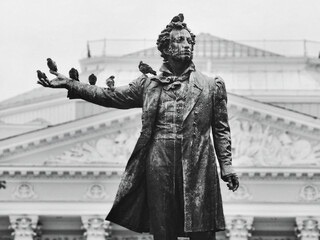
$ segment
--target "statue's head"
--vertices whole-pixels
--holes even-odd
[[[158,49],[161,53],[162,58],[163,57],[164,61],[168,61],[169,57],[176,61],[191,61],[193,57],[193,49],[195,42],[195,35],[187,28],[187,24],[183,22],[184,20],[183,14],[180,13],[179,15],[175,16],[162,32],[160,34],[157,41],[157,45]]]

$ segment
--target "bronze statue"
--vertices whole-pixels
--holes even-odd
[[[227,184],[230,190],[235,191],[239,185],[238,179],[232,167],[230,130],[228,122],[227,105],[227,95],[224,82],[220,77],[211,78],[198,71],[192,61],[195,37],[184,22],[183,14],[178,14],[166,27],[158,37],[157,45],[164,60],[160,75],[149,77],[145,74],[131,82],[128,86],[118,87],[112,92],[106,89],[78,82],[68,78],[55,71],[50,72],[58,77],[50,81],[44,78],[37,82],[45,87],[58,88],[67,88],[69,92],[77,94],[80,98],[102,106],[122,109],[133,108],[142,108],[142,131],[126,167],[112,208],[106,219],[137,232],[149,232],[153,234],[155,240],[170,240],[185,236],[202,240],[215,238],[215,232],[225,230],[225,225],[215,153],[219,161],[221,177]],[[210,133],[211,129],[214,144],[212,144]]]

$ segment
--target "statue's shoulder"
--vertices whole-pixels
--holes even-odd
[[[154,76],[150,77],[148,75],[142,74],[142,75],[138,77],[138,78],[134,80],[135,84],[140,86],[143,90],[143,91],[147,91],[147,89],[154,87],[156,85],[158,85],[158,80],[157,82],[158,76]]]
[[[199,71],[194,71],[195,77],[198,79],[208,83],[211,86],[215,88],[218,84],[218,86],[222,85],[224,86],[225,84],[223,78],[218,75],[214,76],[209,76]]]
[[[222,77],[218,76],[216,76],[215,75],[214,80],[215,85],[223,85],[224,87],[225,83],[225,82]]]

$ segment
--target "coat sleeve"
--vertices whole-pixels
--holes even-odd
[[[114,92],[109,89],[83,83],[76,81],[69,81],[67,85],[68,94],[69,99],[80,98],[89,102],[97,104],[102,106],[115,108],[122,109],[137,108],[142,107],[143,99],[143,91],[145,82],[147,78],[143,75],[130,83],[129,85],[115,88]]]
[[[224,81],[221,77],[216,77],[214,84],[215,84],[214,89],[213,101],[214,103],[212,127],[213,134],[213,138],[215,150],[219,162],[221,173],[221,178],[225,181],[228,176],[235,174],[232,165],[231,142],[231,138],[230,129],[228,121],[227,104],[227,94]]]

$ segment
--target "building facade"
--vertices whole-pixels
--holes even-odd
[[[228,93],[228,104],[233,146],[233,163],[240,178],[240,188],[235,192],[228,191],[225,183],[221,182],[227,230],[217,234],[218,239],[245,240],[287,240],[292,239],[319,240],[320,231],[320,59],[303,54],[298,56],[288,56],[278,52],[223,39],[201,33],[197,38],[194,60],[197,69],[211,76],[219,75],[225,80]],[[152,239],[148,234],[138,234],[103,220],[112,205],[123,170],[140,132],[141,124],[141,109],[121,110],[103,108],[80,100],[67,100],[66,90],[48,89],[41,87],[0,103],[0,180],[6,180],[6,189],[0,189],[0,239],[29,240],[33,239],[52,240]],[[141,59],[155,68],[160,66],[162,61],[156,48],[147,49],[120,56],[94,55],[80,60],[81,70],[80,80],[86,82],[89,75],[94,72],[98,77],[98,85],[104,86],[104,80],[111,75],[116,76],[116,87],[127,83],[140,76],[137,65]]]

